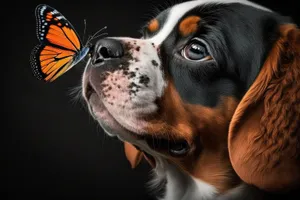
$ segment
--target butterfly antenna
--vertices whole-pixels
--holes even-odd
[[[86,32],[87,22],[86,24],[86,19],[84,19],[84,27],[83,36],[83,40],[81,41],[84,41]]]
[[[91,37],[88,41],[88,43],[98,35],[96,34],[98,34],[102,31],[108,28],[106,27],[108,26],[105,26],[99,30],[92,35]],[[102,34],[101,33],[101,35],[102,35]]]
[[[104,35],[108,35],[108,33],[101,33],[101,34],[94,37],[91,39],[95,39]]]
[[[84,44],[89,45],[90,40],[91,42],[91,37],[93,36],[89,35],[86,43]]]

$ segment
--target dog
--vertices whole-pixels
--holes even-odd
[[[299,194],[300,172],[300,31],[291,18],[283,16],[263,6],[244,0],[195,0],[176,4],[160,13],[142,28],[143,34],[142,38],[119,37],[106,37],[97,41],[84,72],[82,82],[82,94],[91,114],[107,134],[124,142],[126,155],[132,167],[136,167],[139,162],[144,158],[149,162],[156,174],[155,183],[166,180],[163,200],[195,200],[274,199],[275,195]]]

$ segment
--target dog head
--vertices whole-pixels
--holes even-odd
[[[266,190],[277,191],[293,187],[300,182],[300,151],[299,147],[300,121],[300,32],[291,21],[263,7],[244,0],[221,1],[195,0],[176,5],[162,12],[145,26],[143,38],[113,37],[100,39],[96,44],[83,76],[83,94],[91,113],[109,135],[118,137],[124,142],[132,144],[145,153],[147,159],[154,165],[162,159],[174,164],[185,172],[214,186],[220,191],[225,191],[235,186],[240,180]],[[127,147],[132,162],[138,162],[141,157],[140,153],[131,154]]]

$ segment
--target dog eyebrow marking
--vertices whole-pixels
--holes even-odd
[[[179,31],[181,35],[185,37],[197,31],[198,27],[198,22],[202,19],[198,16],[191,16],[187,17],[180,22],[179,27]]]
[[[158,30],[160,25],[159,26],[159,21],[156,19],[152,19],[147,27],[150,32],[154,32]]]
[[[163,27],[161,27],[160,31],[151,38],[147,39],[148,40],[158,46],[167,38],[181,18],[183,16],[189,11],[194,8],[198,6],[209,4],[223,4],[225,5],[233,3],[240,3],[240,4],[249,6],[266,11],[267,12],[273,12],[273,11],[258,4],[245,0],[192,0],[194,1],[183,2],[185,3],[178,4],[171,8],[170,12]]]

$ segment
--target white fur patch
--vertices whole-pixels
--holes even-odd
[[[154,171],[156,173],[156,177],[150,182],[151,186],[154,187],[159,186],[161,181],[164,179],[167,179],[166,190],[164,197],[158,199],[160,200],[263,200],[263,192],[256,187],[245,184],[244,183],[224,193],[220,194],[215,187],[199,179],[193,177],[183,172],[178,168],[162,159],[158,155],[155,156],[157,165]]]
[[[173,165],[161,160],[159,164],[161,164],[155,169],[159,172],[165,172],[165,177],[167,180],[165,196],[159,200],[213,200],[217,197],[218,193],[217,189],[213,186],[198,179],[195,179],[189,175],[183,172],[179,169]]]

